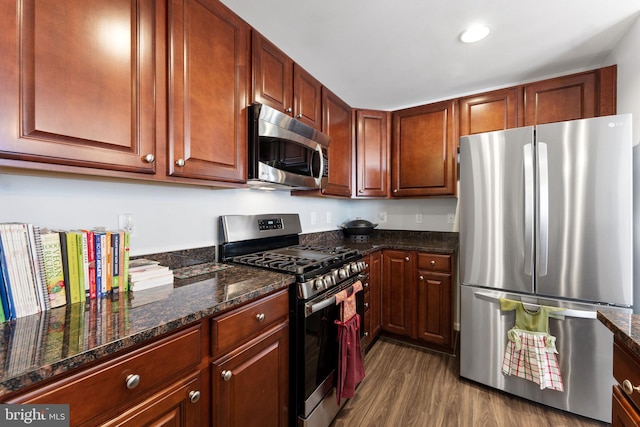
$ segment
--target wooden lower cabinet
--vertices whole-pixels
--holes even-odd
[[[213,416],[215,426],[238,426],[284,427],[288,424],[289,352],[289,327],[286,323],[267,332],[238,351],[225,356],[212,364]]]
[[[384,250],[382,258],[382,330],[397,336],[414,340],[440,350],[449,352],[453,350],[453,256],[448,254],[434,254],[412,251]]]
[[[229,427],[260,426],[286,426],[288,422],[289,390],[289,345],[288,292],[284,290],[214,318],[211,329],[213,362],[211,366],[212,408],[213,425]]]
[[[363,271],[369,275],[364,283],[364,297],[365,307],[364,318],[365,338],[363,345],[365,350],[371,346],[381,331],[382,311],[381,300],[381,283],[382,261],[382,251],[376,251],[363,259],[367,268]]]
[[[59,404],[70,404],[70,426],[121,425],[157,425],[190,426],[199,425],[204,409],[200,396],[205,392],[200,386],[201,340],[203,336],[200,322],[198,324],[170,335],[137,349],[106,360],[92,367],[83,369],[16,396],[4,399],[2,403]]]
[[[612,401],[612,427],[621,427],[640,426],[640,393],[634,388],[640,386],[640,357],[635,353],[623,342],[617,338],[614,338],[613,355],[613,375],[617,383],[613,386]],[[625,384],[629,389],[629,393],[625,392]]]

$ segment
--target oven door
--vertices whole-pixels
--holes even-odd
[[[300,370],[299,374],[303,384],[304,396],[300,399],[298,411],[303,418],[308,418],[309,416],[335,385],[339,353],[338,342],[338,325],[334,322],[340,319],[340,307],[335,304],[335,294],[341,290],[350,288],[355,281],[362,279],[362,275],[348,280],[339,286],[329,290],[309,301],[299,301],[300,306],[298,323],[300,322],[303,335],[296,356],[303,358],[298,365]],[[360,338],[364,338],[364,291],[356,293],[356,309],[361,319]]]

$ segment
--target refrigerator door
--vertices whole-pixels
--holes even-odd
[[[613,334],[595,317],[598,306],[551,299],[538,298],[528,295],[501,292],[462,285],[461,293],[460,376],[542,404],[606,422],[611,422],[611,388],[614,383],[612,361]],[[515,320],[515,311],[501,312],[497,298],[534,301],[538,304],[568,308],[563,320],[549,319],[550,334],[556,337],[557,357],[564,387],[564,392],[547,389],[540,390],[539,386],[533,382],[514,376],[505,375],[502,371],[502,362],[507,343],[507,331],[513,327]],[[622,313],[630,313],[631,309],[617,308]]]
[[[541,125],[536,128],[538,182],[537,241],[537,278],[536,293],[549,296],[629,306],[633,305],[632,264],[633,242],[632,203],[632,143],[630,114]]]
[[[534,173],[533,126],[508,130],[460,137],[460,224],[459,228],[460,246],[460,271],[461,283],[529,293],[533,292],[532,266],[534,246],[533,238],[534,216]]]

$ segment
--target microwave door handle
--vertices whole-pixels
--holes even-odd
[[[320,162],[319,170],[316,179],[320,182],[323,176],[323,173],[325,168],[325,164],[324,157],[322,150],[322,146],[318,145],[316,147],[316,151],[318,154]]]

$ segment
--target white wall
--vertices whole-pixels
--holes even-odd
[[[347,200],[324,198],[291,197],[289,192],[268,192],[253,190],[219,190],[190,186],[183,186],[50,174],[17,174],[3,169],[0,173],[0,222],[15,221],[28,222],[45,227],[63,229],[93,228],[99,226],[115,229],[118,225],[118,213],[132,213],[136,216],[132,241],[132,255],[138,255],[214,245],[218,244],[217,231],[217,216],[225,214],[244,214],[286,212],[300,213],[304,233],[334,230],[343,222],[360,217],[380,224],[379,229],[452,231],[452,224],[447,224],[447,215],[456,211],[456,199],[387,200]],[[380,212],[387,212],[387,223],[379,222]],[[422,223],[416,223],[416,213],[422,213]]]
[[[640,19],[639,17],[606,60],[606,63],[602,66],[617,64],[617,70],[618,74],[617,81],[618,88],[617,95],[617,113],[633,113],[633,136],[634,146],[640,142],[640,56],[638,53],[638,47],[640,44]]]

